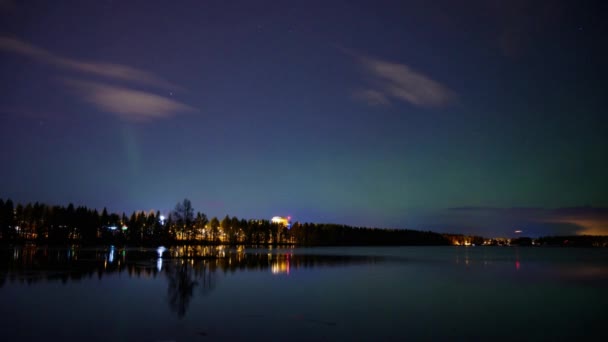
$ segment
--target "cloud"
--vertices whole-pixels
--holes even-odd
[[[149,92],[116,85],[90,81],[71,79],[62,79],[63,84],[73,90],[82,100],[95,106],[105,112],[112,113],[125,120],[132,121],[148,121],[154,119],[167,118],[179,113],[196,111],[194,108],[166,97]],[[14,38],[0,36],[0,49],[30,58],[38,62],[54,66],[61,69],[79,73],[83,76],[95,76],[102,77],[115,81],[127,82],[169,90],[176,90],[181,88],[162,79],[152,73],[120,64],[84,61],[64,57],[53,53],[47,50]]]
[[[555,222],[571,224],[581,227],[580,234],[591,235],[608,235],[608,208],[588,207],[575,207],[571,208],[562,208],[554,210],[554,217],[549,220],[551,222]]]
[[[442,107],[447,105],[455,99],[456,95],[452,90],[438,82],[423,74],[414,70],[407,65],[354,54],[358,61],[370,78],[373,87],[362,92],[355,93],[355,96],[366,101],[370,104],[386,104],[390,103],[390,99],[409,103],[416,106],[423,107]]]
[[[376,90],[370,89],[362,90],[354,93],[355,98],[365,101],[371,105],[386,105],[390,104],[390,100],[381,92]]]
[[[117,115],[121,118],[130,121],[147,121],[152,119],[167,118],[181,112],[192,112],[197,110],[194,108],[166,97],[161,96],[151,93],[124,87],[95,82],[84,81],[80,80],[67,79],[62,82],[73,89],[81,96],[83,100],[94,105],[103,111],[112,113]]]
[[[452,222],[456,221],[473,225],[484,225],[488,228],[498,227],[506,231],[516,229],[524,229],[524,234],[539,235],[608,235],[608,208],[598,207],[571,207],[552,209],[529,207],[504,208],[482,207],[460,207],[449,209],[444,218]]]
[[[180,89],[180,87],[172,84],[149,72],[141,70],[120,64],[86,61],[68,58],[55,54],[45,49],[33,45],[18,39],[0,36],[0,49],[28,57],[42,63],[48,64],[60,68],[70,70],[95,76],[99,76],[116,80],[133,82],[139,84],[153,86],[165,89],[169,89],[173,90]]]

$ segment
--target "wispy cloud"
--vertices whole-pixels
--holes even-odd
[[[103,111],[113,113],[117,115],[121,118],[130,121],[147,121],[152,119],[165,118],[170,117],[178,113],[189,112],[193,112],[197,109],[165,97],[150,93],[129,88],[101,83],[69,79],[65,79],[63,82],[78,93],[84,101],[94,105]]]
[[[390,101],[385,94],[379,91],[371,89],[367,89],[358,91],[354,92],[354,97],[364,101],[371,105],[386,105],[390,104]]]
[[[197,111],[194,108],[170,98],[150,92],[117,85],[79,79],[62,79],[62,83],[72,90],[82,100],[95,106],[102,111],[116,115],[120,118],[129,121],[148,121],[153,119],[166,118],[179,113]],[[114,82],[124,82],[174,91],[182,88],[164,80],[151,72],[145,71],[125,65],[112,63],[84,61],[65,57],[15,38],[5,37],[0,36],[0,49],[9,52],[24,56],[38,62],[53,66],[59,69],[78,73],[82,77],[102,77]]]
[[[370,84],[368,89],[354,93],[357,98],[364,100],[373,105],[382,104],[389,104],[391,100],[406,102],[416,106],[425,107],[442,107],[447,105],[455,99],[456,95],[452,90],[422,73],[414,70],[407,65],[383,60],[353,53],[348,53],[355,56],[355,57],[370,78]]]
[[[573,208],[562,208],[554,210],[554,216],[547,219],[546,222],[554,222],[572,224],[581,227],[580,234],[595,235],[608,235],[608,208],[600,207],[575,207]]]
[[[531,233],[535,235],[562,235],[577,234],[604,235],[608,234],[608,208],[602,207],[572,207],[552,209],[529,207],[503,208],[481,207],[459,207],[448,210],[446,217],[453,221],[459,219],[470,224],[485,224],[489,227],[509,226],[513,229],[523,229],[525,233]]]
[[[174,90],[181,88],[160,78],[152,73],[121,64],[87,61],[68,58],[55,54],[45,49],[33,45],[18,39],[7,37],[0,37],[0,49],[28,57],[42,63],[48,64],[60,68],[97,76],[123,81],[133,82],[139,84]]]

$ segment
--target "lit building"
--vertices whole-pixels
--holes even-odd
[[[276,216],[271,219],[272,224],[273,223],[278,224],[284,226],[282,227],[290,228],[291,226],[291,222],[290,224],[291,216],[285,217]]]

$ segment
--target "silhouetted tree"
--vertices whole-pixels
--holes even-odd
[[[228,215],[227,215],[221,220],[220,224],[221,232],[222,236],[226,236],[229,234],[230,226],[230,219]]]
[[[194,216],[194,211],[192,207],[190,199],[185,199],[181,202],[177,203],[173,212],[173,217],[176,228],[176,231],[180,239],[184,239],[185,234],[191,227],[193,222]]]
[[[219,238],[218,233],[219,235],[219,229],[220,223],[217,217],[213,217],[209,222],[210,236],[212,242],[216,242]]]
[[[1,202],[0,209],[0,231],[3,240],[11,240],[15,238],[15,219],[13,202],[9,199],[7,199],[6,202]]]
[[[209,221],[208,220],[207,216],[203,213],[198,212],[196,217],[195,224],[195,234],[194,238],[198,240],[201,239],[199,240],[205,239],[204,232],[206,232],[205,228]]]

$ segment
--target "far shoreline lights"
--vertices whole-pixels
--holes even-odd
[[[291,216],[284,217],[278,216],[274,216],[271,220],[272,223],[278,224],[289,229],[291,228]]]

